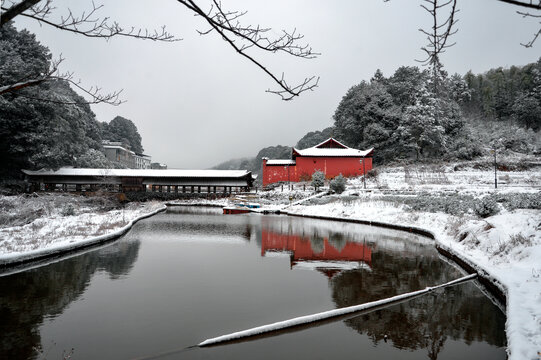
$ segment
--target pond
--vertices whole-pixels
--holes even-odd
[[[446,282],[462,276],[461,272],[440,257],[430,240],[407,233],[355,224],[273,215],[221,215],[221,209],[178,207],[139,222],[123,238],[104,246],[32,269],[0,277],[0,359],[62,359],[63,354],[72,354],[72,359],[270,359],[489,359],[505,359],[505,316],[473,282],[458,285],[379,310],[347,318],[241,342],[206,348],[191,347],[206,339],[290,318],[372,301]]]

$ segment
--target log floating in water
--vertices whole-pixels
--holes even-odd
[[[202,347],[238,340],[243,338],[255,336],[305,324],[316,322],[357,312],[384,305],[390,305],[397,302],[403,301],[410,298],[416,297],[440,288],[444,288],[450,286],[475,279],[478,274],[471,274],[461,278],[439,285],[412,292],[407,293],[388,298],[362,304],[351,306],[299,317],[249,329],[205,340],[196,346]]]

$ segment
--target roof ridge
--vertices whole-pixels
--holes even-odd
[[[318,144],[312,147],[313,148],[320,148],[318,147],[328,142],[333,141],[342,146],[346,149],[350,149],[351,148],[342,143],[333,137],[329,137],[329,138]]]

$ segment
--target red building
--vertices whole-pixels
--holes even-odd
[[[283,234],[264,229],[263,228],[262,233],[261,256],[265,256],[267,252],[284,252],[290,254],[290,267],[293,268],[298,265],[304,263],[316,263],[314,269],[322,272],[330,278],[341,271],[340,266],[344,266],[344,263],[359,264],[363,263],[370,267],[372,258],[372,249],[364,244],[353,242],[348,242],[339,249],[332,245],[327,238],[323,238],[323,244],[322,248],[317,250],[313,249],[312,244],[309,237],[292,234]],[[351,269],[356,267],[349,267]],[[320,266],[317,266],[318,262]]]
[[[270,160],[267,158],[263,158],[263,186],[277,182],[291,182],[306,181],[310,180],[313,173],[318,170],[323,172],[328,180],[341,174],[346,177],[353,177],[362,175],[372,169],[372,163],[373,149],[365,150],[364,151],[351,148],[343,144],[332,138],[331,138],[313,147],[302,150],[293,148],[292,153],[292,159],[276,160]]]

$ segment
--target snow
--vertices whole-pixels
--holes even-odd
[[[7,265],[68,251],[81,247],[99,243],[114,238],[123,234],[129,230],[135,222],[165,209],[164,205],[159,202],[151,202],[143,204],[130,204],[126,208],[101,212],[89,211],[83,208],[79,214],[69,215],[64,215],[57,213],[41,216],[27,224],[0,228],[0,265]]]
[[[300,156],[317,157],[323,157],[327,156],[331,157],[333,156],[337,156],[344,157],[342,156],[351,157],[364,157],[374,150],[373,148],[366,150],[361,150],[350,148],[346,148],[342,149],[338,148],[317,148],[313,147],[307,149],[301,150],[294,148],[293,151],[297,152]]]
[[[539,170],[499,173],[499,188],[494,190],[494,171],[451,171],[445,168],[435,171],[420,167],[407,171],[402,168],[381,169],[376,179],[367,179],[368,190],[364,191],[361,178],[350,179],[346,192],[339,196],[323,198],[321,204],[300,203],[290,206],[284,206],[281,211],[290,214],[370,221],[414,227],[426,230],[434,234],[437,244],[465,260],[502,289],[507,296],[507,318],[506,329],[509,359],[537,359],[541,347],[541,209],[516,209],[508,211],[500,205],[500,213],[483,219],[476,217],[472,211],[461,214],[452,214],[440,212],[414,211],[405,204],[395,201],[396,197],[417,197],[420,193],[438,198],[453,195],[470,195],[478,199],[491,194],[538,194],[541,186],[541,174]]]
[[[271,160],[267,160],[266,165],[296,165],[296,160],[278,159],[279,160],[275,159]]]
[[[398,295],[388,298],[357,305],[327,311],[295,318],[249,329],[208,339],[198,344],[199,348],[220,343],[258,335],[300,325],[340,316],[366,310],[384,305],[402,301],[418,296],[422,295],[437,289],[455,285],[459,283],[473,279],[478,275],[472,274],[446,283],[411,292]]]
[[[454,171],[455,164],[437,166],[419,166],[376,168],[378,175],[366,178],[367,190],[364,190],[362,178],[348,179],[347,190],[341,195],[314,194],[309,191],[281,189],[257,193],[258,201],[266,206],[255,211],[278,211],[292,214],[380,222],[424,229],[434,234],[437,244],[463,259],[501,288],[507,296],[507,318],[506,329],[509,359],[536,359],[541,348],[541,255],[541,210],[516,208],[508,211],[500,203],[500,213],[483,219],[476,216],[472,210],[459,213],[429,212],[425,209],[415,211],[404,202],[396,199],[417,199],[420,195],[439,200],[455,196],[471,196],[474,200],[495,194],[539,194],[541,189],[541,172],[538,167],[527,171],[498,172],[498,189],[494,190],[494,172],[473,169],[462,166],[460,171]],[[131,209],[98,212],[87,209],[79,214],[63,216],[57,212],[49,212],[25,224],[0,228],[0,264],[68,249],[114,237],[126,231],[135,220],[164,209],[163,203],[148,203],[144,206],[135,204]],[[170,205],[228,205],[230,201],[224,199],[217,201],[194,200],[174,202]],[[165,175],[172,171],[181,174],[210,174],[210,171],[170,170],[154,170],[152,173]],[[392,239],[381,245],[392,249],[398,246]],[[329,228],[338,229],[345,223],[330,223]],[[246,171],[225,171],[220,174],[227,173],[245,175]],[[151,170],[114,170],[118,173]],[[417,241],[432,242],[432,240],[417,237]],[[86,169],[69,169],[69,171],[82,171]],[[9,214],[16,213],[17,209],[11,209]],[[100,172],[113,170],[93,169]],[[264,256],[276,256],[270,252]],[[411,251],[419,251],[413,246]]]
[[[225,178],[229,177],[234,178],[245,177],[249,172],[245,170],[190,170],[168,169],[161,170],[151,169],[102,169],[80,168],[61,168],[55,171],[49,170],[42,170],[36,171],[24,170],[22,171],[28,175],[47,176],[57,175],[68,176],[95,176],[99,177],[110,176],[115,176],[119,177],[128,176],[157,177],[218,177]]]

